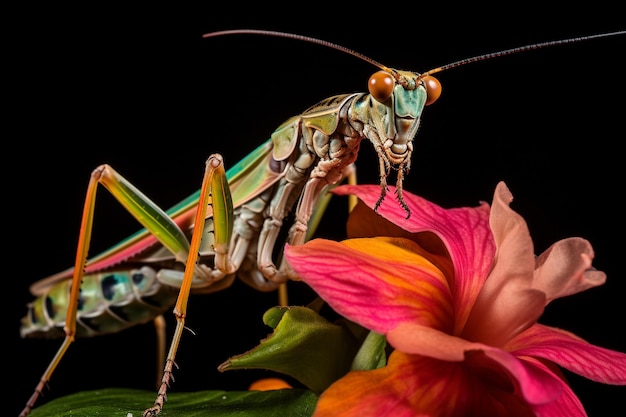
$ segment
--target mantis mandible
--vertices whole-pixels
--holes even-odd
[[[192,290],[212,292],[227,288],[237,274],[247,282],[264,291],[272,290],[293,277],[285,264],[275,265],[272,255],[284,217],[293,209],[297,218],[289,231],[289,244],[300,244],[305,242],[311,216],[321,211],[316,205],[327,187],[337,184],[350,174],[362,140],[369,139],[378,155],[381,192],[379,203],[386,197],[387,179],[392,170],[396,171],[397,199],[410,217],[410,212],[402,197],[403,180],[410,168],[414,137],[418,128],[423,107],[435,101],[441,90],[432,74],[468,63],[531,49],[621,34],[625,31],[532,45],[459,61],[420,74],[392,69],[348,49],[312,38],[268,31],[236,30],[208,34],[207,37],[244,33],[287,37],[330,46],[364,59],[381,69],[370,80],[370,92],[339,95],[324,100],[282,124],[268,140],[226,173],[221,155],[214,154],[208,160],[201,190],[167,212],[160,209],[107,164],[95,169],[87,192],[75,267],[35,284],[34,292],[66,308],[54,313],[63,317],[65,340],[40,382],[22,414],[27,416],[78,331],[114,332],[123,327],[118,319],[104,316],[102,311],[94,310],[97,326],[90,328],[78,324],[77,317],[87,317],[83,306],[78,316],[79,303],[84,306],[90,287],[93,294],[110,293],[109,305],[116,305],[114,296],[126,294],[131,281],[150,290],[145,296],[155,299],[153,311],[145,306],[146,300],[133,297],[126,314],[131,319],[122,323],[126,326],[160,315],[176,301],[174,309],[177,325],[155,405],[143,415],[157,415],[163,407],[175,357],[182,333],[189,294]],[[87,261],[97,184],[103,184],[146,228],[110,250]],[[33,314],[47,315],[45,299],[41,298],[33,304]],[[50,322],[36,319],[30,323],[39,331],[39,325],[50,326]],[[209,231],[215,234],[213,239],[205,239]],[[181,289],[172,295],[171,287]],[[82,281],[83,293],[78,293]]]

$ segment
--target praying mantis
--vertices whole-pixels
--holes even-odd
[[[251,242],[261,241],[259,245],[251,245],[237,253],[240,258],[251,259],[248,280],[259,285],[262,290],[271,290],[288,279],[290,273],[271,259],[282,219],[301,198],[304,203],[296,209],[296,222],[291,232],[290,244],[301,244],[305,239],[309,217],[322,209],[315,206],[325,186],[340,183],[351,171],[361,140],[367,138],[374,144],[379,160],[378,170],[381,187],[381,201],[385,196],[387,176],[392,169],[397,170],[397,184],[400,191],[411,161],[412,143],[423,107],[429,101],[427,90],[432,81],[430,75],[474,60],[462,60],[423,74],[396,71],[369,60],[383,72],[396,78],[377,78],[371,83],[389,85],[399,81],[398,94],[408,85],[414,93],[405,101],[396,100],[396,104],[410,104],[414,105],[398,129],[407,131],[398,144],[380,140],[391,125],[382,123],[392,93],[349,94],[331,98],[305,111],[301,116],[310,121],[308,128],[322,133],[320,137],[306,137],[296,134],[302,125],[300,119],[290,119],[277,129],[273,140],[265,142],[226,173],[220,155],[213,155],[209,159],[202,189],[166,213],[159,211],[152,217],[165,220],[161,222],[144,224],[149,232],[143,231],[113,249],[91,259],[87,265],[87,274],[108,270],[114,260],[129,263],[129,250],[152,248],[151,257],[135,258],[142,266],[134,270],[134,276],[149,276],[149,283],[166,282],[168,286],[160,286],[156,297],[164,299],[162,304],[157,303],[156,313],[167,311],[178,298],[175,309],[180,317],[164,375],[164,380],[153,408],[147,410],[145,415],[157,415],[162,408],[174,358],[184,324],[184,313],[189,292],[204,285],[208,292],[226,289],[234,278],[233,273],[246,274],[239,261],[223,256],[225,266],[231,261],[233,266],[214,269],[206,276],[197,270],[197,254],[211,253],[210,258],[228,254],[234,238],[249,233]],[[118,199],[140,218],[147,213],[142,205],[150,203],[108,165],[93,172],[118,194]],[[72,271],[82,271],[85,262],[90,235],[88,231],[95,192],[95,182],[88,196],[76,263]],[[63,282],[67,286],[59,292],[68,292],[70,274],[68,270],[35,284],[39,294],[48,294],[49,283]],[[328,150],[313,153],[298,147],[306,144],[313,148],[330,145],[349,150],[337,158],[323,159]],[[159,281],[154,270],[145,269],[166,253],[167,262],[186,266],[164,271]],[[243,232],[233,233],[230,222],[244,219],[267,224],[265,228],[252,229],[242,225]],[[106,280],[73,274],[73,281],[103,286]],[[78,285],[74,284],[67,305],[75,310],[79,298]],[[378,116],[366,115],[364,102],[381,110]],[[215,240],[201,239],[203,230],[214,230]],[[43,382],[22,414],[26,415],[43,387]],[[61,357],[75,336],[70,334],[60,352]],[[244,203],[251,201],[259,205],[261,209],[242,208]],[[337,146],[329,137],[336,132],[342,132]],[[65,325],[71,328],[77,324],[69,314]],[[401,192],[396,198],[410,216],[410,210],[403,204]],[[168,235],[174,229],[176,236],[159,240],[156,236]],[[129,188],[135,196],[127,200],[124,195]],[[112,282],[133,279],[132,274]],[[378,121],[370,124],[365,122],[368,116]],[[282,180],[290,175],[296,178],[291,182]],[[133,311],[147,314],[145,310],[133,307]],[[315,181],[308,185],[314,171]],[[54,359],[51,371],[59,363]],[[210,202],[212,211],[205,214]],[[293,157],[295,162],[283,163]],[[288,166],[295,167],[289,175]],[[276,149],[284,153],[277,157]],[[172,293],[171,287],[181,289]],[[129,321],[129,326],[140,320]],[[271,34],[256,31],[248,33]],[[171,217],[177,226],[168,221]],[[48,380],[51,373],[41,380]],[[283,150],[278,144],[286,144]]]

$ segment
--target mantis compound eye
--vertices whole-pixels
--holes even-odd
[[[368,82],[368,89],[371,95],[378,101],[382,103],[384,102],[392,95],[395,83],[393,78],[390,74],[386,72],[381,70],[373,74],[370,78]]]
[[[425,76],[423,79],[427,94],[427,99],[425,105],[429,105],[435,102],[440,96],[442,91],[442,87],[439,81],[435,77],[429,76]]]

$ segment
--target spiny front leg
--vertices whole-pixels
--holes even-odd
[[[320,200],[320,196],[324,190],[339,183],[350,173],[354,171],[352,164],[340,169],[345,162],[343,158],[324,159],[320,160],[311,171],[302,191],[298,192],[300,188],[297,182],[288,182],[279,188],[270,211],[270,216],[265,222],[259,240],[259,268],[268,279],[277,283],[283,283],[290,279],[297,279],[296,275],[292,272],[284,260],[281,261],[280,267],[277,268],[272,259],[273,249],[282,226],[282,221],[293,201],[298,200],[294,223],[289,230],[288,241],[290,245],[300,245],[306,241],[310,220],[314,209],[323,211],[326,207],[327,201]],[[319,217],[317,217],[313,228],[317,227]]]
[[[269,216],[264,222],[263,228],[259,236],[257,260],[259,269],[265,278],[277,284],[285,283],[288,279],[287,275],[276,267],[272,258],[274,248],[285,217],[287,213],[287,208],[288,202],[292,197],[292,193],[298,189],[297,184],[290,182],[283,182],[277,187],[277,192],[270,205]]]

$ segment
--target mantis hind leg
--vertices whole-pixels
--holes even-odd
[[[74,342],[77,330],[77,313],[80,300],[80,288],[83,280],[92,233],[96,196],[98,185],[102,185],[148,230],[179,260],[186,259],[189,247],[189,243],[182,229],[160,208],[107,164],[95,168],[91,175],[84,204],[70,291],[67,306],[64,329],[65,337],[60,347],[42,376],[33,393],[20,414],[21,417],[27,416],[35,404],[70,345]]]
[[[213,209],[215,264],[217,268],[223,268],[227,274],[233,267],[228,251],[228,243],[232,234],[234,221],[234,215],[231,196],[224,168],[222,155],[213,154],[207,160],[197,208],[191,240],[183,278],[176,304],[173,311],[177,321],[174,334],[166,360],[163,375],[154,405],[144,411],[143,417],[159,415],[167,396],[167,390],[170,384],[177,351],[185,324],[185,319],[188,301],[193,280],[197,270],[197,262],[209,205]]]

